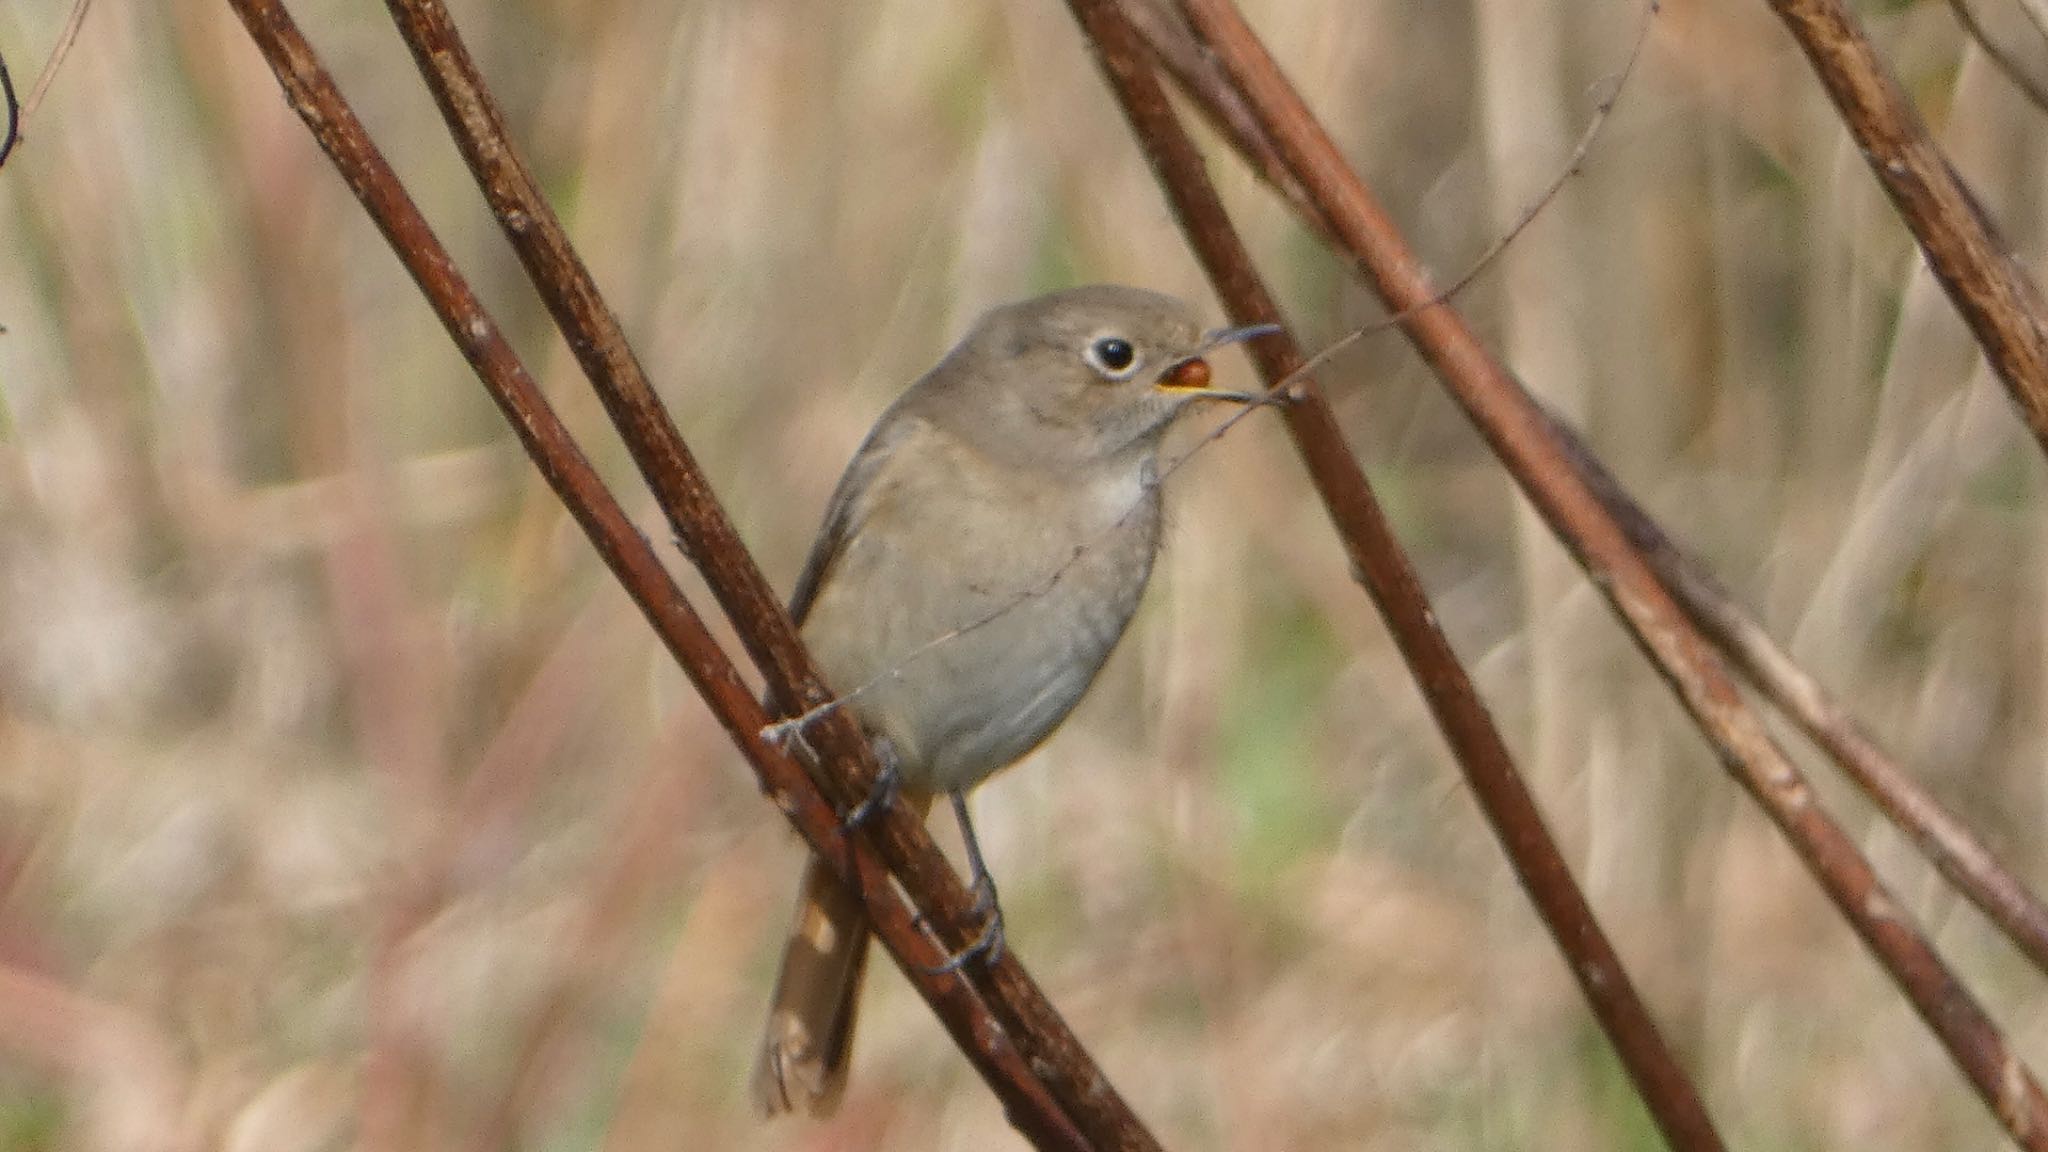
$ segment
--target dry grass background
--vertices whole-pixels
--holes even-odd
[[[873,980],[851,1097],[831,1126],[756,1123],[742,1089],[798,857],[795,843],[535,475],[393,261],[290,114],[223,4],[99,5],[0,189],[0,1059],[0,1148],[318,1150],[397,1130],[451,1148],[502,1122],[523,1149],[978,1148],[1014,1144],[989,1098],[893,972]],[[977,795],[1017,947],[1170,1148],[1640,1149],[1657,1143],[1473,809],[1273,424],[1256,420],[1180,474],[1172,545],[1138,626],[1086,706],[1035,761]],[[2044,468],[1785,38],[1760,4],[1676,0],[1587,170],[1464,301],[1538,390],[1578,415],[1609,462],[1882,736],[2037,884],[2048,880]],[[595,5],[510,0],[456,9],[539,172],[751,544],[786,588],[840,466],[878,409],[990,303],[1081,280],[1124,280],[1211,300],[1059,4],[733,0]],[[1341,358],[1326,383],[1595,900],[1732,1143],[1751,1150],[2000,1148],[1991,1120],[1703,746],[1411,356],[1384,336]],[[1459,271],[1546,181],[1626,50],[1636,10],[1596,0],[1431,5],[1267,0],[1249,14],[1442,272]],[[297,11],[404,175],[610,476],[632,473],[500,241],[381,10],[324,1]],[[1881,43],[2020,252],[2043,250],[2048,128],[1925,1],[1869,11]],[[1868,848],[2034,1063],[2048,1062],[2048,989],[1861,804],[1831,788]],[[1305,334],[1329,338],[1375,314],[1339,268],[1225,157],[1216,163],[1259,257]],[[0,8],[0,45],[29,73],[66,14],[57,0]]]

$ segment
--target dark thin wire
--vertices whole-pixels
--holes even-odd
[[[0,167],[4,165],[20,138],[19,133],[20,110],[13,85],[5,63],[4,56],[0,56],[0,95],[4,95],[6,110],[6,127],[4,139],[0,139]]]

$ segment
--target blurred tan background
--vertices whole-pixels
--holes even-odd
[[[742,1091],[799,854],[784,826],[527,463],[390,255],[303,132],[224,4],[101,2],[0,187],[0,1149],[973,1149],[1016,1146],[990,1099],[893,971],[872,978],[851,1096],[831,1125],[756,1123]],[[1660,1146],[1485,830],[1270,418],[1245,423],[1178,476],[1172,543],[1137,627],[1072,725],[975,801],[1018,951],[1172,1149],[1646,1149]],[[1755,0],[1669,2],[1588,167],[1462,302],[1539,391],[1578,416],[1611,464],[1881,736],[2037,885],[2048,881],[2044,469],[1789,43]],[[574,235],[770,577],[787,589],[839,468],[875,414],[988,304],[1075,282],[1115,279],[1212,302],[1060,4],[691,0],[681,3],[466,2],[455,11]],[[1683,719],[1400,341],[1380,335],[1339,358],[1325,382],[1584,882],[1730,1140],[1746,1150],[2002,1148],[1987,1114]],[[1616,2],[1264,0],[1249,13],[1445,279],[1459,273],[1550,179],[1627,50],[1638,10]],[[321,1],[293,9],[513,338],[655,539],[659,521],[496,232],[379,6]],[[2042,252],[2047,128],[1928,0],[1871,8],[1872,30],[2020,252]],[[1830,780],[1823,791],[2036,1067],[2048,1066],[2048,989],[1862,805]],[[1298,330],[1321,342],[1378,313],[1306,234],[1220,153],[1213,166]],[[25,89],[69,5],[38,0],[0,7],[0,45]],[[2048,49],[2002,0],[1981,0],[1988,23],[2046,72]]]

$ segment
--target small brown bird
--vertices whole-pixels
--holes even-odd
[[[968,850],[976,890],[991,917],[983,945],[1000,948],[1000,912],[966,813],[965,791],[1031,752],[1075,707],[1125,630],[1149,578],[1162,531],[1157,454],[1168,425],[1198,399],[1251,402],[1253,395],[1212,390],[1205,352],[1272,330],[1267,326],[1203,333],[1195,310],[1178,299],[1134,288],[1100,285],[1072,289],[996,308],[881,416],[839,481],[789,609],[827,681],[875,741],[901,794],[924,812],[940,794],[950,798]],[[802,1106],[816,1115],[832,1110],[844,1086],[869,935],[862,905],[815,856],[806,869],[752,1087],[769,1115]]]

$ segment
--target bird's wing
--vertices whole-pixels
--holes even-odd
[[[868,515],[872,502],[862,498],[874,494],[876,479],[888,463],[894,447],[914,432],[920,420],[890,411],[878,422],[845,470],[827,506],[824,520],[792,593],[788,609],[793,622],[801,628],[845,546]]]

